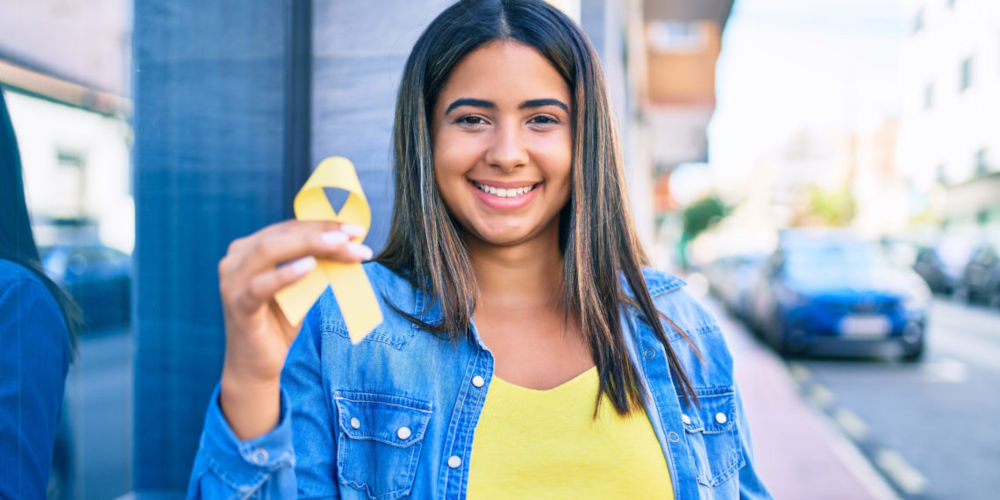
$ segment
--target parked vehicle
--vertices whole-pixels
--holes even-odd
[[[951,274],[948,269],[936,248],[932,247],[921,247],[918,251],[913,267],[914,271],[923,278],[932,292],[936,294],[950,295],[954,292],[956,281],[956,277]]]
[[[747,254],[726,257],[718,259],[709,266],[707,272],[712,291],[735,317],[747,321],[751,310],[750,293],[759,274],[768,257],[766,254]]]
[[[86,331],[96,331],[126,326],[130,324],[131,308],[130,292],[131,286],[131,257],[122,252],[99,244],[85,245],[58,245],[40,248],[43,265],[49,275],[58,283],[64,287],[80,306],[84,316]]]
[[[983,303],[996,307],[1000,307],[1000,259],[995,248],[988,244],[982,244],[974,250],[955,288],[956,298],[973,303]]]
[[[923,354],[927,306],[930,298],[930,290],[920,277],[910,269],[890,265],[876,246],[840,233],[818,233],[800,230],[787,230],[780,235],[778,248],[765,265],[752,293],[752,317],[754,324],[767,341],[784,354],[854,355],[883,354],[890,350],[908,362],[918,360]]]

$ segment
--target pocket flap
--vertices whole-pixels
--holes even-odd
[[[428,402],[400,396],[383,394],[351,391],[335,391],[334,398],[338,413],[338,425],[347,437],[358,440],[372,440],[402,448],[409,447],[423,438],[432,412],[432,405]]]
[[[707,434],[713,434],[725,432],[733,428],[736,410],[734,391],[716,394],[698,394],[699,405],[686,408],[685,414],[690,422],[683,425],[688,432],[703,432]]]

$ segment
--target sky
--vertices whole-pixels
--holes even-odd
[[[884,117],[898,115],[900,104],[898,53],[910,24],[902,18],[900,0],[736,0],[723,39],[723,48],[717,66],[717,107],[709,129],[710,158],[713,174],[731,178],[734,171],[747,171],[754,161],[786,140],[796,131],[805,128],[823,131],[864,130],[872,127]]]

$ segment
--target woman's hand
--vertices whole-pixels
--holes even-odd
[[[219,281],[225,321],[226,347],[220,394],[220,405],[232,429],[242,441],[270,431],[277,424],[280,412],[280,374],[290,347],[302,325],[290,325],[273,298],[277,292],[308,274],[316,265],[316,258],[355,263],[371,258],[373,252],[366,246],[349,242],[349,238],[363,234],[364,228],[332,222],[291,220],[269,226],[249,236],[234,240],[219,264]]]

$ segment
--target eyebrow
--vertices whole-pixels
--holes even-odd
[[[449,114],[454,109],[461,106],[468,106],[492,109],[496,109],[496,105],[494,102],[480,99],[470,98],[459,98],[452,102],[445,111],[445,115]],[[541,99],[534,99],[526,101],[520,104],[518,108],[523,109],[547,106],[556,106],[561,108],[569,114],[569,109],[567,105],[557,99],[547,98]]]

